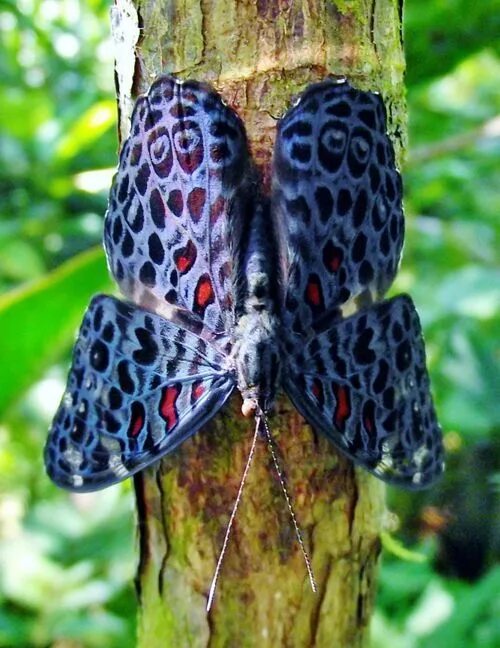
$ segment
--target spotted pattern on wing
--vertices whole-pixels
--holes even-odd
[[[152,463],[193,434],[220,409],[236,385],[233,373],[225,368],[227,357],[209,342],[157,315],[107,296],[98,296],[93,299],[85,315],[75,347],[66,390],[50,430],[45,452],[45,459],[48,473],[57,484],[71,490],[94,490],[114,483]]]
[[[355,89],[346,82],[327,81],[311,86],[278,124],[271,200],[263,195],[250,158],[243,124],[214,91],[203,85],[162,75],[137,102],[132,116],[130,136],[122,147],[119,168],[111,190],[104,237],[109,266],[123,293],[137,306],[105,296],[94,297],[85,315],[75,346],[65,393],[51,427],[44,455],[48,472],[55,483],[71,490],[94,490],[124,479],[174,449],[217,413],[236,386],[248,403],[255,399],[263,410],[271,406],[281,385],[304,417],[357,463],[386,481],[412,488],[429,486],[443,470],[441,434],[432,401],[419,320],[410,298],[403,296],[378,303],[396,274],[404,233],[401,180],[395,165],[381,97]]]
[[[295,344],[303,349],[301,355],[287,354],[284,371],[284,387],[297,408],[313,426],[325,433],[336,445],[358,463],[386,481],[412,488],[423,488],[435,481],[443,471],[443,449],[440,430],[430,392],[430,384],[425,362],[425,352],[419,317],[409,296],[399,296],[379,303],[340,321],[332,317],[331,326],[312,338],[304,347],[298,339]]]
[[[119,168],[112,187],[105,222],[104,240],[110,268],[123,293],[135,302],[175,319],[180,308],[200,323],[197,329],[224,334],[234,323],[231,278],[230,232],[233,218],[244,218],[244,210],[238,208],[239,202],[245,202],[249,179],[253,177],[243,125],[235,113],[223,104],[219,96],[203,84],[192,82],[181,83],[172,77],[162,76],[155,81],[147,94],[138,99],[132,116],[130,136],[122,147]],[[211,299],[202,300],[197,292],[202,276],[211,280]],[[165,312],[165,302],[177,308]]]
[[[273,207],[284,233],[287,270],[284,318],[285,328],[299,333],[306,331],[326,314],[344,307],[353,300],[364,305],[381,298],[392,282],[397,270],[404,234],[401,178],[395,166],[393,146],[386,132],[386,118],[383,102],[379,95],[355,89],[347,82],[326,81],[307,88],[296,106],[289,110],[279,124],[274,156]]]

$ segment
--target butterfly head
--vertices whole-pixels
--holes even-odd
[[[242,413],[244,417],[248,418],[254,416],[258,411],[260,409],[256,398],[244,398],[242,406]]]

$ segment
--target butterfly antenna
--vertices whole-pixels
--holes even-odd
[[[275,448],[275,444],[270,431],[266,417],[262,409],[258,416],[258,423],[262,422],[265,433],[275,468],[287,505],[297,538],[299,544],[303,555],[312,590],[315,594],[317,591],[317,587],[312,568],[311,561],[305,547],[303,539],[286,485],[285,481],[278,459]]]
[[[210,588],[208,598],[206,609],[207,613],[210,610],[215,593],[217,583],[223,560],[227,547],[231,531],[233,524],[241,498],[243,490],[246,480],[253,458],[259,433],[259,423],[257,420],[251,447],[248,456],[241,480],[237,495],[234,503],[232,512],[228,523],[225,536],[216,567]]]

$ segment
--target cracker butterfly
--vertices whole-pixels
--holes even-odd
[[[281,387],[305,419],[357,463],[385,481],[411,488],[428,487],[444,469],[441,435],[432,401],[420,324],[414,305],[407,295],[381,301],[396,274],[404,236],[401,180],[395,166],[393,147],[387,135],[385,109],[380,96],[353,88],[346,80],[329,80],[310,86],[279,122],[272,171],[272,197],[265,196],[249,152],[243,123],[215,92],[202,84],[161,75],[135,105],[129,138],[123,145],[105,219],[104,240],[109,267],[127,301],[100,294],[90,302],[76,342],[67,387],[49,433],[45,454],[47,472],[57,485],[76,491],[96,490],[126,478],[173,450],[216,414],[237,387],[243,397],[243,415],[261,417],[271,408]]]

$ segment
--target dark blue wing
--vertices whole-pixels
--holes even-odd
[[[227,357],[211,343],[157,315],[107,296],[97,296],[92,301],[85,315],[75,347],[66,390],[50,430],[45,452],[47,472],[57,485],[76,491],[86,491],[99,489],[121,480],[156,461],[194,433],[221,408],[235,387],[235,377],[227,367]]]
[[[328,329],[315,335],[298,353],[291,342],[288,350],[284,372],[284,386],[295,406],[314,427],[322,432],[353,460],[385,481],[414,489],[427,487],[441,475],[444,466],[441,432],[433,405],[425,359],[425,352],[419,319],[411,299],[405,295],[374,305],[341,321],[334,320]]]
[[[404,234],[401,178],[395,166],[393,147],[386,133],[385,109],[380,96],[353,88],[348,82],[326,81],[309,87],[294,107],[290,109],[279,123],[275,150],[273,176],[273,210],[280,227],[285,250],[286,265],[284,321],[287,329],[306,334],[325,314],[329,317],[334,310],[347,315],[360,304],[365,305],[381,298],[392,282],[397,271]]]

